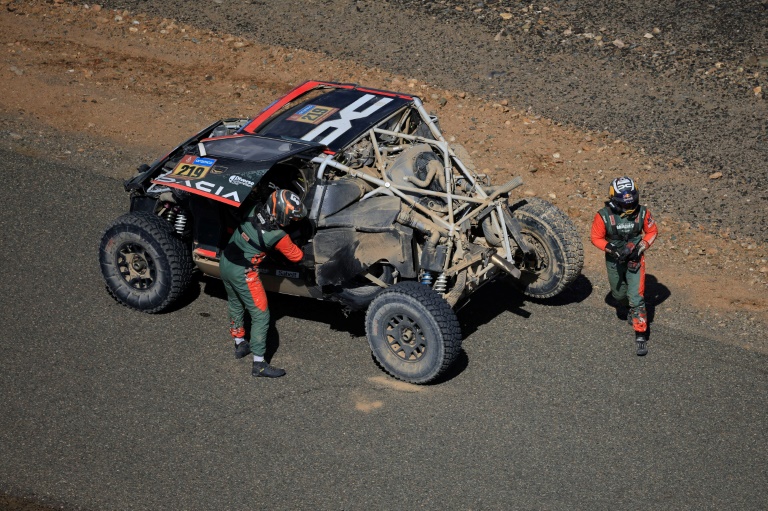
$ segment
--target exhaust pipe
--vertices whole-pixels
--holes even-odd
[[[491,263],[492,263],[509,274],[515,278],[519,279],[521,275],[521,271],[515,266],[511,263],[502,257],[498,253],[494,253],[490,258]]]

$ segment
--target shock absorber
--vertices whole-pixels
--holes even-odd
[[[423,284],[431,287],[433,283],[433,277],[431,272],[426,270],[425,270],[422,275],[421,282]]]
[[[174,226],[175,231],[179,234],[183,234],[187,221],[187,216],[183,213],[179,213],[176,217],[175,221]]]
[[[164,205],[164,210],[163,216],[168,222],[173,224],[175,222],[177,213],[177,209],[172,203],[166,202]]]
[[[441,293],[445,293],[447,289],[447,285],[448,279],[445,273],[441,273],[436,280],[433,288],[436,292]]]

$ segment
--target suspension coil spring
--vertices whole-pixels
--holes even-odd
[[[447,285],[448,279],[445,273],[441,273],[436,280],[433,288],[436,292],[441,293],[445,293],[447,289]]]
[[[186,215],[180,212],[176,217],[175,221],[174,226],[175,231],[179,234],[183,234],[187,221]]]
[[[170,223],[174,223],[178,212],[177,208],[172,205],[174,204],[168,203],[164,204],[165,211],[163,217]]]
[[[422,275],[421,282],[421,284],[426,285],[431,287],[433,283],[433,277],[430,271],[424,271]]]

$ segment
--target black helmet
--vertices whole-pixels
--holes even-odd
[[[615,211],[625,215],[630,215],[635,212],[639,204],[639,191],[634,181],[628,177],[620,177],[612,180],[609,191],[609,205]]]
[[[298,195],[289,190],[281,189],[276,189],[268,198],[265,205],[265,212],[274,219],[279,226],[283,227],[293,220],[298,220],[306,217],[306,209]]]

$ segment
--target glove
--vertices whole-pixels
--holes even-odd
[[[638,244],[634,246],[628,256],[628,260],[633,261],[639,261],[639,260],[643,253],[648,247],[648,245],[645,241],[641,240]]]
[[[605,252],[611,256],[619,262],[624,262],[630,254],[633,248],[627,245],[620,248],[612,242],[611,242],[606,245]]]

